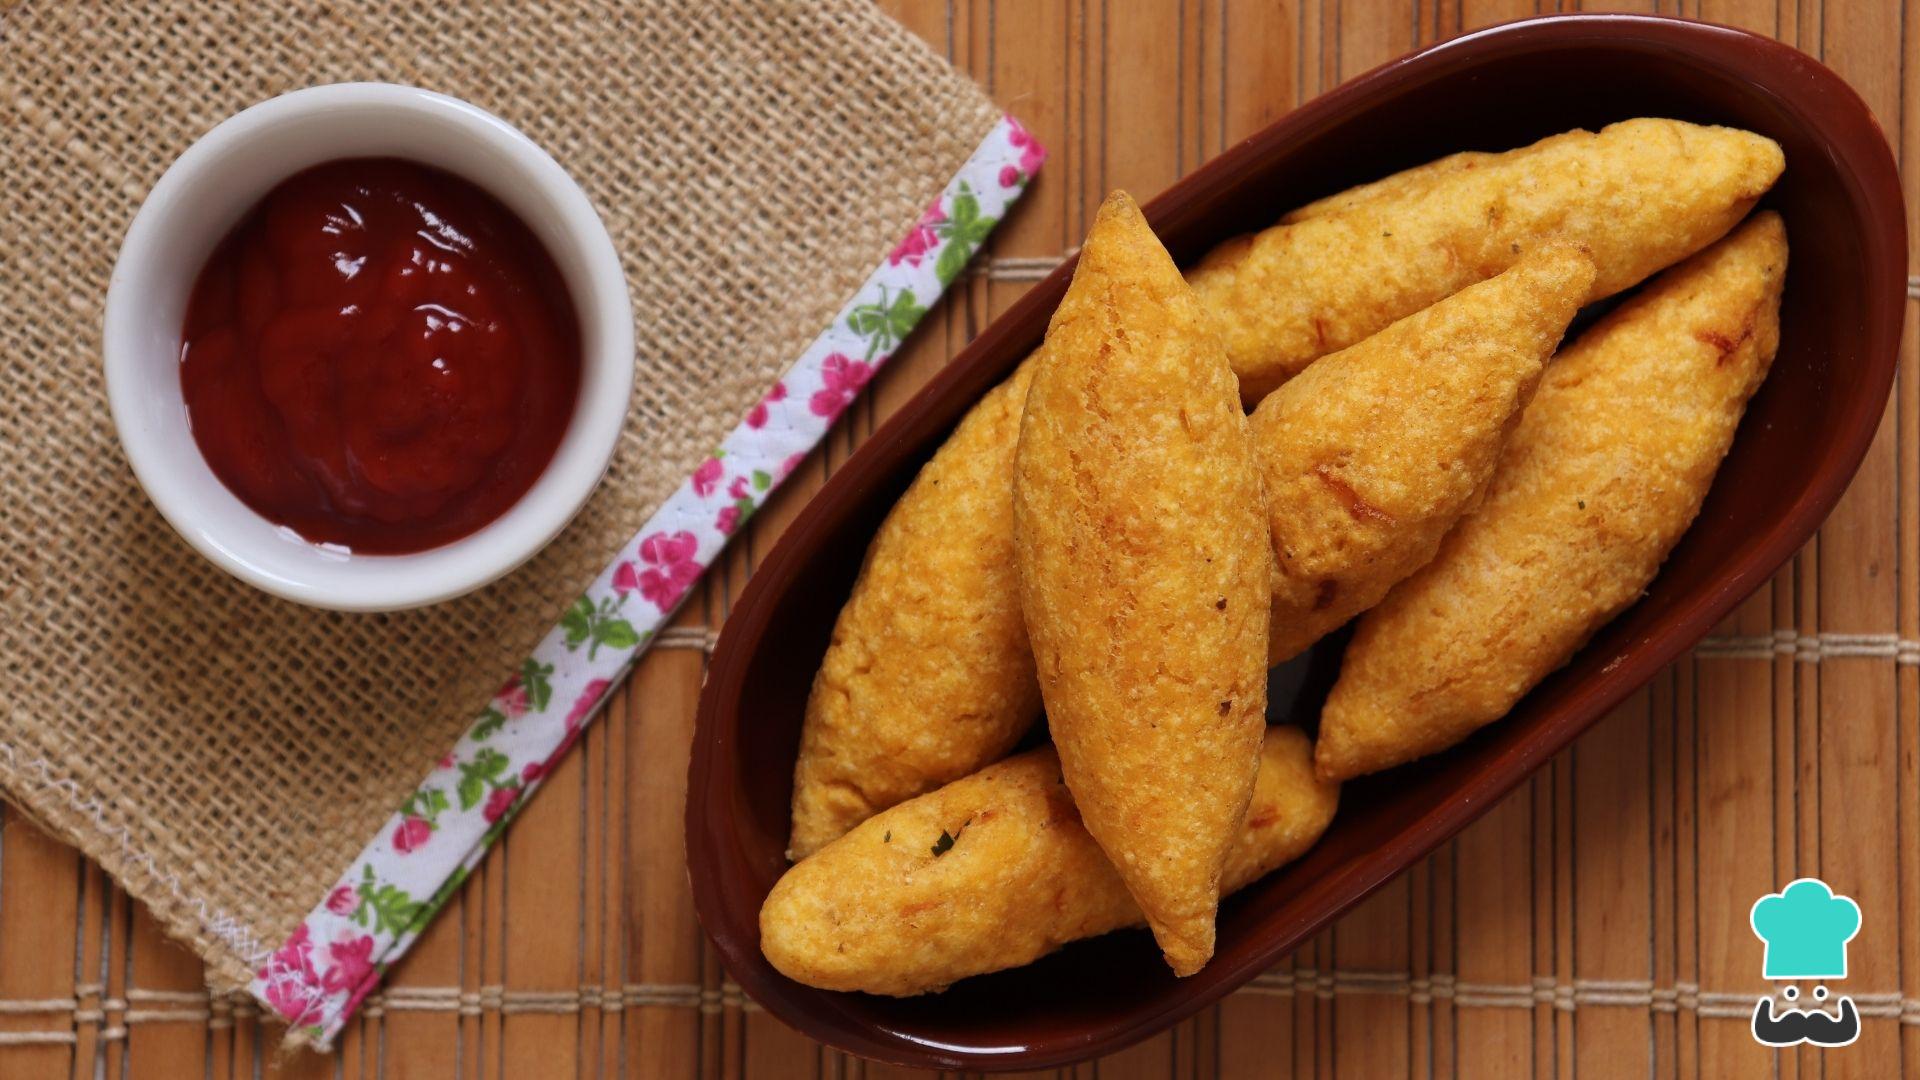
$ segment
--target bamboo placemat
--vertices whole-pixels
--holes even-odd
[[[1920,1076],[1920,499],[1920,388],[1910,324],[1894,405],[1857,481],[1818,538],[1691,657],[1676,664],[1475,826],[1247,990],[1140,1047],[1073,1071],[1086,1076],[1304,1076],[1673,1075]],[[199,965],[86,861],[0,809],[0,1076],[671,1077],[887,1077],[897,1072],[819,1049],[744,1002],[707,951],[691,914],[679,848],[685,757],[706,647],[752,567],[811,492],[890,411],[1076,243],[1102,193],[1117,185],[1147,195],[1306,98],[1418,44],[1535,10],[1534,4],[1484,0],[891,0],[885,6],[979,80],[1055,151],[1045,172],[980,263],[733,549],[524,816],[532,821],[507,837],[347,1031],[339,1057],[273,1062],[273,1037],[246,1001],[207,998]],[[1751,901],[1800,874],[1821,874],[1866,912],[1846,984],[1866,1017],[1860,1043],[1841,1051],[1763,1052],[1747,1032],[1761,955],[1745,919]],[[1920,3],[1801,0],[1688,0],[1651,9],[1751,26],[1804,48],[1854,82],[1902,152],[1920,152]]]

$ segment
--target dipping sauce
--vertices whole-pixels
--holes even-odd
[[[213,471],[248,507],[310,541],[367,553],[399,554],[436,547],[470,534],[500,516],[528,490],[551,460],[574,410],[580,382],[580,332],[573,302],[550,256],[525,224],[491,195],[448,172],[398,159],[349,159],[312,167],[275,187],[222,241],[199,274],[188,304],[181,350],[181,379],[193,437]]]

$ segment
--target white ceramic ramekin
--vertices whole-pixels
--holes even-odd
[[[358,82],[303,89],[256,105],[219,124],[182,154],[156,184],[130,226],[112,275],[104,320],[104,369],[109,400],[122,445],[139,481],[165,518],[197,550],[230,573],[270,593],[308,605],[351,611],[393,610],[430,604],[469,592],[507,573],[550,542],[583,504],[605,471],[624,424],[633,381],[632,305],[614,244],[584,193],[548,154],[503,120],[460,100],[412,87]],[[408,555],[350,555],[307,542],[249,509],[211,472],[189,431],[178,363],[185,307],[200,267],[224,234],[278,182],[314,164],[351,157],[402,157],[450,171],[486,189],[521,218],[550,252],[572,296],[580,323],[583,366],[579,397],[567,431],[546,471],[511,509],[479,531],[442,547]]]

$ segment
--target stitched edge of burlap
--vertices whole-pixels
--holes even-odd
[[[0,290],[0,488],[8,493],[0,541],[0,783],[39,823],[93,857],[205,959],[217,986],[243,985],[263,951],[288,933],[582,586],[825,323],[999,117],[981,91],[863,0],[724,7],[672,0],[475,11],[405,2],[354,7],[296,0],[177,0],[143,5],[20,5],[0,20],[0,254],[7,268]],[[98,376],[100,314],[113,253],[144,193],[191,139],[246,105],[301,86],[356,79],[404,82],[454,94],[500,114],[553,153],[585,189],[616,239],[634,294],[639,372],[631,417],[606,483],[559,541],[521,571],[470,598],[418,612],[372,617],[319,612],[264,597],[211,568],[170,532],[135,485],[115,442]]]

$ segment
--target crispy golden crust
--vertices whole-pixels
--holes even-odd
[[[808,700],[795,776],[789,858],[802,859],[879,810],[965,775],[1008,752],[1040,713],[1039,690],[1019,604],[1013,561],[1011,471],[1020,418],[1033,366],[1031,360],[971,410],[890,513],[870,546],[859,578],[836,623],[830,645]]]
[[[1766,212],[1711,248],[1669,271],[1595,326],[1552,362],[1505,450],[1482,506],[1448,536],[1434,561],[1399,585],[1361,621],[1322,715],[1316,762],[1322,776],[1348,779],[1446,748],[1505,713],[1522,695],[1639,596],[1694,517],[1729,446],[1748,398],[1764,378],[1778,343],[1778,310],[1788,251],[1779,217]]]
[[[1194,296],[1130,199],[1118,192],[1103,204],[1083,248],[1074,280],[1053,318],[1029,392],[1014,469],[1015,551],[1022,603],[1053,738],[1088,830],[1117,865],[1177,974],[1190,974],[1211,956],[1221,863],[1251,792],[1265,708],[1266,639],[1272,568],[1252,440],[1224,354]]]
[[[1384,181],[1379,189],[1333,203],[1337,207],[1219,245],[1187,277],[1216,322],[1247,401],[1256,402],[1316,357],[1362,340],[1393,321],[1508,267],[1523,250],[1556,237],[1586,246],[1599,269],[1590,297],[1610,295],[1716,240],[1742,218],[1783,169],[1778,144],[1746,131],[1643,118],[1612,125],[1598,134],[1571,132],[1525,150]]]
[[[1381,599],[1390,587],[1431,559],[1448,531],[1472,505],[1493,471],[1508,433],[1534,391],[1542,369],[1593,281],[1592,261],[1572,245],[1547,245],[1506,271],[1394,324],[1369,339],[1317,362],[1263,401],[1250,419],[1267,495],[1270,531],[1277,560],[1270,646],[1272,663],[1284,662]]]
[[[960,978],[1026,964],[1072,941],[1140,923],[1143,918],[1118,875],[1081,824],[1052,749],[1043,748],[1008,760],[881,813],[787,872],[768,896],[760,916],[762,951],[789,978],[817,988],[906,996],[941,989]],[[1295,728],[1272,728],[1266,733],[1254,794],[1244,825],[1227,854],[1222,887],[1231,892],[1299,856],[1316,841],[1333,817],[1339,788],[1313,778],[1310,744]]]

